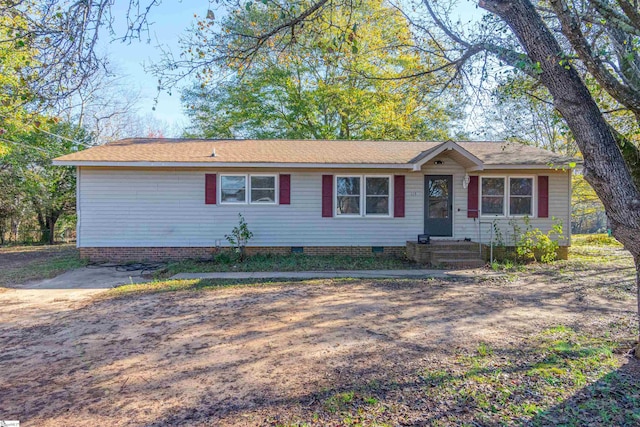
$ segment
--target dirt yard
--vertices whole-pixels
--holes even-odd
[[[581,262],[507,273],[499,278],[451,281],[433,280],[369,280],[315,281],[130,294],[108,291],[84,300],[22,301],[13,289],[0,294],[0,419],[18,419],[23,426],[168,425],[443,425],[552,424],[566,413],[566,408],[554,409],[559,401],[579,408],[590,399],[588,387],[616,374],[615,381],[630,379],[636,393],[633,401],[618,402],[631,426],[640,409],[637,385],[640,375],[636,361],[624,356],[624,349],[631,347],[636,327],[633,271],[626,262],[592,266]],[[596,358],[607,361],[607,367],[580,367],[584,379],[562,376],[571,370],[564,366],[558,390],[544,392],[550,383],[543,372],[539,385],[533,371],[542,356],[539,345],[547,330],[555,334],[570,331],[572,346],[585,336],[582,350],[600,336],[618,344],[614,353]],[[510,389],[509,401],[500,405],[494,382],[497,378]],[[486,396],[492,406],[484,407],[480,396]],[[476,390],[470,398],[460,399],[468,390]],[[539,386],[539,395],[526,395]]]

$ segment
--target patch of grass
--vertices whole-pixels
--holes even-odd
[[[235,280],[231,279],[227,280],[197,279],[183,280],[161,280],[144,283],[136,283],[119,286],[111,289],[109,291],[97,296],[96,298],[117,298],[137,295],[169,292],[184,291],[196,291],[225,288],[236,286],[263,286],[268,284],[273,285],[278,283],[287,282],[281,280],[277,282],[271,281],[241,280]]]
[[[325,400],[324,405],[325,409],[331,413],[341,412],[347,409],[347,408],[353,401],[355,396],[355,392],[351,391],[345,392],[337,393],[329,397]]]
[[[72,245],[58,245],[54,246],[23,246],[5,247],[0,249],[0,256],[6,264],[0,268],[0,286],[7,286],[22,284],[31,281],[45,279],[54,277],[66,271],[82,267],[87,265],[87,260],[80,260],[78,251]]]
[[[385,412],[385,408],[378,405],[379,401],[377,398],[354,391],[346,391],[329,395],[322,403],[323,410],[331,414],[340,415],[340,425],[349,426],[362,426],[366,425],[383,426],[388,426],[389,424],[378,422],[363,422],[367,420],[375,419],[374,414],[379,414]]]
[[[379,400],[374,397],[370,397],[364,397],[363,400],[366,404],[370,405],[374,405],[378,403]]]
[[[544,276],[550,282],[560,282],[568,284],[575,290],[579,299],[596,295],[612,300],[624,301],[635,298],[636,293],[635,280],[635,266],[631,254],[619,243],[605,235],[578,235],[573,237],[573,243],[569,250],[569,260],[559,260],[549,264],[529,264],[524,269],[524,274],[516,273],[520,280],[527,281],[529,276]]]
[[[419,268],[420,266],[405,259],[394,257],[371,256],[367,257],[337,256],[311,256],[300,254],[283,255],[265,254],[260,254],[247,257],[243,262],[238,262],[236,258],[226,253],[221,253],[212,260],[208,261],[197,261],[191,260],[169,263],[158,278],[165,278],[180,273],[227,272],[276,271],[321,271],[344,270],[393,269],[404,269]]]
[[[508,259],[503,260],[505,261],[498,261],[494,260],[490,265],[491,269],[496,272],[521,272],[526,271],[527,267],[526,264],[514,262],[515,261]]]
[[[422,373],[421,378],[428,386],[433,387],[441,386],[441,385],[454,379],[453,375],[447,371],[438,369],[432,371],[427,369]]]
[[[486,343],[482,342],[478,345],[477,351],[479,356],[484,357],[488,356],[492,354],[492,350],[491,349]]]
[[[613,237],[606,234],[578,234],[572,236],[572,245],[577,246],[603,246],[622,247],[622,244]]]
[[[631,256],[617,240],[604,234],[588,234],[586,235],[576,235],[572,236],[572,245],[569,252],[569,260],[573,263],[593,264],[612,263],[633,265]]]
[[[355,278],[309,279],[303,280],[292,278],[290,279],[168,279],[142,283],[135,283],[123,285],[110,289],[106,292],[96,295],[93,299],[107,299],[122,298],[136,295],[184,291],[194,292],[205,291],[214,291],[220,289],[234,287],[266,287],[287,284],[299,284],[325,286],[332,286],[347,285],[355,283],[367,283],[391,290],[409,288],[422,285],[437,286],[439,282],[433,278],[417,279],[413,278],[405,279],[376,279],[371,282],[365,279]]]
[[[342,278],[337,278],[333,279],[313,279],[309,280],[289,279],[227,279],[223,280],[215,279],[195,279],[173,280],[159,280],[151,282],[141,283],[134,283],[116,287],[96,296],[95,299],[105,299],[122,298],[137,295],[171,292],[186,291],[205,291],[236,287],[264,287],[298,283],[324,285],[335,285],[356,282],[362,279]],[[392,284],[399,281],[398,279],[390,279],[383,281]]]
[[[462,425],[469,420],[473,426],[478,424],[497,425],[636,425],[640,417],[640,396],[637,391],[634,378],[619,371],[621,360],[614,353],[619,347],[628,345],[585,335],[563,325],[542,331],[528,342],[525,348],[516,349],[491,349],[484,343],[480,343],[475,352],[460,355],[449,369],[426,370],[419,376],[424,384],[425,397],[445,404],[439,409],[444,413],[457,412],[459,408],[465,408],[465,413],[455,419],[455,425]],[[445,421],[442,425],[454,425]]]

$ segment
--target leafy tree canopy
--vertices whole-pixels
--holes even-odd
[[[73,212],[75,208],[75,188],[76,183],[75,168],[53,166],[50,161],[56,157],[83,149],[93,141],[93,136],[83,128],[66,122],[56,123],[43,120],[38,128],[28,132],[9,132],[7,137],[12,139],[11,150],[0,156],[0,191],[5,197],[7,206],[28,205],[41,228],[43,240],[53,243],[56,222],[62,214]],[[6,209],[4,215],[9,216],[14,214],[15,209]],[[0,220],[4,219],[1,210]]]
[[[192,136],[217,137],[345,139],[445,139],[451,136],[452,121],[461,114],[454,106],[452,96],[444,96],[438,88],[452,77],[451,73],[429,73],[443,64],[443,60],[417,49],[406,18],[397,10],[380,0],[364,0],[346,11],[336,10],[333,16],[308,23],[295,32],[283,34],[275,39],[267,41],[273,47],[255,53],[248,68],[241,54],[218,62],[220,43],[230,43],[238,53],[251,46],[247,44],[246,35],[260,32],[280,16],[282,5],[274,2],[248,4],[235,10],[217,26],[212,19],[201,19],[191,33],[184,49],[192,64],[200,62],[196,75],[200,84],[183,94],[187,112],[193,123],[187,134]],[[280,50],[275,46],[295,44],[295,49]],[[217,78],[224,66],[228,72],[222,79]]]
[[[27,106],[34,101],[34,95],[29,89],[29,83],[37,78],[37,73],[34,69],[37,63],[35,50],[30,46],[29,40],[21,37],[19,32],[27,25],[19,15],[0,15],[0,42],[0,94],[0,127],[2,135],[10,128],[21,128],[27,116]],[[7,143],[0,140],[0,154],[8,150]]]

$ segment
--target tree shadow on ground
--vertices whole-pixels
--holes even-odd
[[[439,353],[439,361],[422,359],[422,364],[387,368],[382,376],[380,371],[361,370],[356,367],[347,368],[333,386],[317,390],[305,390],[287,398],[267,397],[251,402],[237,400],[221,407],[204,395],[197,405],[167,414],[151,424],[156,426],[189,423],[205,423],[217,420],[223,423],[243,425],[241,420],[250,420],[247,425],[281,426],[306,425],[395,425],[418,426],[432,425],[445,426],[473,425],[580,426],[636,426],[640,419],[640,397],[636,386],[640,377],[640,363],[634,358],[618,369],[614,369],[573,392],[569,390],[581,376],[592,373],[582,364],[603,350],[598,345],[556,349],[562,356],[550,363],[550,355],[535,342],[518,348],[489,348],[488,353],[460,351]],[[578,371],[565,372],[568,364]]]
[[[196,424],[275,425],[302,421],[347,424],[357,417],[400,425],[421,425],[438,422],[456,426],[459,420],[484,420],[485,409],[478,393],[470,394],[464,390],[477,388],[475,377],[488,381],[506,374],[522,378],[538,363],[539,349],[521,344],[527,335],[558,323],[578,326],[603,317],[608,323],[633,317],[633,312],[606,305],[595,305],[575,299],[571,290],[563,286],[478,286],[474,280],[356,280],[352,281],[321,281],[219,289],[210,292],[180,291],[98,300],[75,309],[48,313],[47,318],[28,317],[0,312],[0,344],[3,348],[1,360],[4,383],[0,384],[0,413],[39,425],[93,425],[121,420],[122,425],[187,425]],[[495,349],[482,356],[481,344]]]
[[[579,426],[583,425],[598,426],[640,426],[640,390],[638,386],[640,379],[640,362],[636,359],[630,359],[628,363],[618,369],[603,376],[596,381],[583,388],[565,400],[538,413],[527,423],[534,426]]]

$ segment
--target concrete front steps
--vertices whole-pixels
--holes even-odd
[[[428,244],[419,244],[414,241],[407,241],[407,254],[408,258],[420,264],[427,265],[432,268],[455,269],[461,269],[476,268],[484,266],[485,262],[480,255],[480,248],[478,243],[465,241],[433,240]]]

